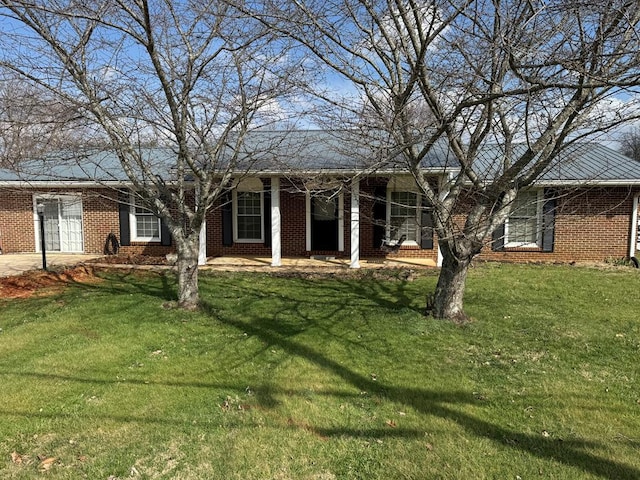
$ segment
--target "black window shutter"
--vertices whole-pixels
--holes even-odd
[[[374,200],[372,213],[374,225],[373,226],[373,248],[379,249],[380,248],[385,237],[386,209],[386,186],[379,186],[374,189]]]
[[[263,195],[264,200],[263,204],[264,212],[264,247],[271,247],[271,193],[267,190]]]
[[[129,206],[130,198],[128,192],[120,192],[118,205],[119,211],[120,246],[130,246],[130,204]]]
[[[555,222],[555,217],[556,201],[553,191],[545,190],[545,200],[543,204],[542,231],[542,248],[543,252],[553,252],[554,248]]]
[[[434,249],[434,230],[433,226],[434,226],[433,218],[431,209],[423,209],[421,213],[421,249]]]
[[[232,209],[231,194],[227,192],[222,198],[223,205],[222,206],[222,241],[224,246],[229,246],[233,245],[233,226]]]
[[[168,226],[162,218],[160,218],[160,237],[162,246],[170,246],[172,243],[172,238],[170,230]],[[164,204],[170,207],[172,199],[170,194],[168,191],[164,192],[164,191],[160,193],[160,197]]]
[[[491,247],[493,251],[500,251],[504,250],[505,230],[505,224],[503,223],[497,227],[494,231],[492,235],[492,243]]]
[[[172,238],[170,230],[165,222],[161,219],[160,222],[160,227],[161,245],[164,246],[170,246],[172,243]]]

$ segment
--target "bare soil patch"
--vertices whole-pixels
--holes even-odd
[[[56,292],[70,284],[81,283],[94,283],[100,280],[94,273],[94,268],[84,264],[58,271],[32,271],[26,272],[20,275],[0,278],[0,298],[25,298],[37,295],[49,295]]]
[[[165,256],[155,256],[136,254],[130,254],[128,255],[110,255],[89,260],[88,263],[94,263],[114,265],[167,265],[168,263]]]

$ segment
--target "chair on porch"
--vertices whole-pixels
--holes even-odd
[[[398,241],[394,242],[387,239],[383,239],[380,248],[383,251],[387,253],[397,253],[402,245],[402,243],[406,240],[407,236],[402,234]]]

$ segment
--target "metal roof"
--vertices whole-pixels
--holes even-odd
[[[359,173],[401,173],[405,170],[400,159],[376,147],[373,141],[368,145],[363,144],[362,137],[347,131],[298,130],[294,131],[255,131],[248,136],[239,155],[239,170],[249,169],[256,175],[310,173],[354,174]],[[57,152],[41,159],[21,163],[18,170],[0,169],[0,184],[11,184],[25,182],[36,184],[105,183],[128,183],[128,179],[114,151],[102,150],[89,150],[82,152],[73,151]],[[540,184],[600,183],[625,185],[640,184],[640,163],[633,160],[606,146],[596,143],[576,143],[559,155],[539,179]],[[445,141],[434,144],[420,165],[427,172],[439,173],[459,170],[459,165]],[[176,154],[169,148],[143,148],[139,153],[155,175],[171,180]],[[504,156],[503,148],[498,144],[484,146],[480,152],[474,167],[483,178],[490,179],[498,172]],[[524,151],[526,145],[515,145],[516,155]],[[223,157],[218,167],[223,168],[230,157]]]

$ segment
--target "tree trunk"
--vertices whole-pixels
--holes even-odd
[[[194,310],[198,308],[199,304],[198,275],[198,262],[199,242],[198,235],[192,235],[183,240],[177,241],[177,253],[178,287],[178,306],[188,310]]]
[[[450,320],[456,323],[466,323],[469,319],[464,311],[463,302],[467,275],[469,266],[474,255],[469,250],[469,253],[461,255],[446,248],[442,248],[443,257],[443,261],[435,293],[428,301],[427,308],[427,313],[436,318]]]

